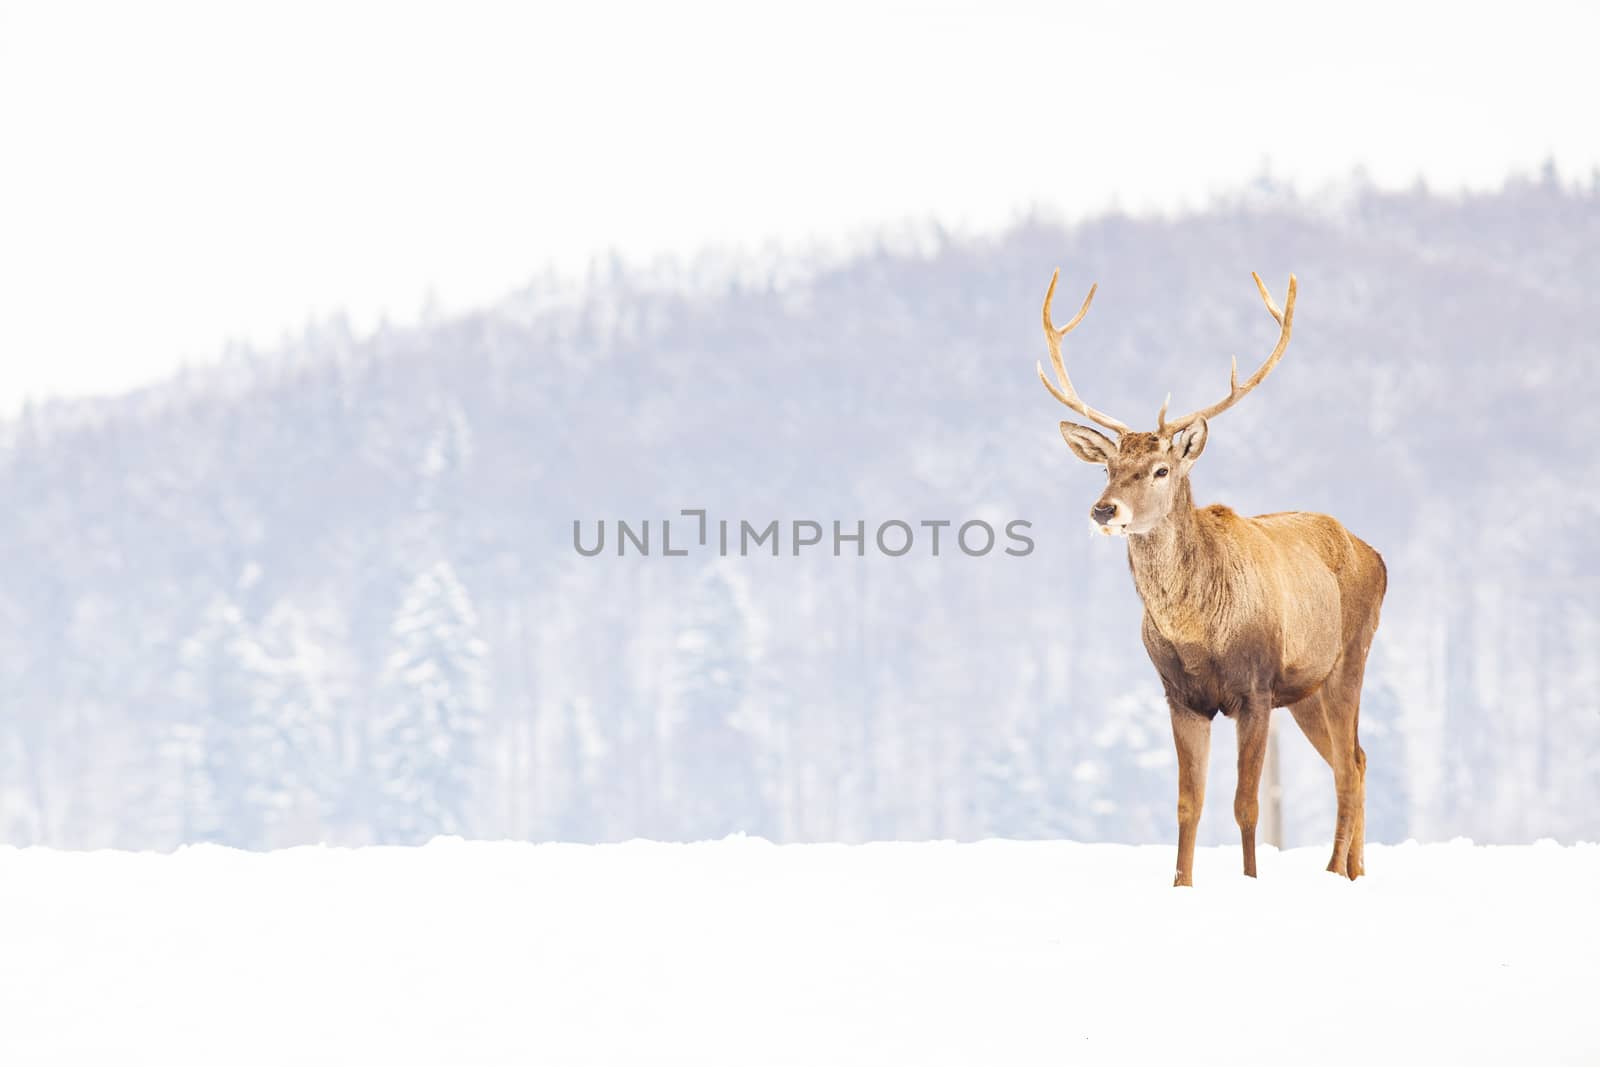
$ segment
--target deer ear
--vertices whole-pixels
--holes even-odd
[[[1104,465],[1117,455],[1118,450],[1117,445],[1097,431],[1087,427],[1064,421],[1059,424],[1062,435],[1073,452],[1082,460],[1090,464]]]
[[[1204,450],[1208,434],[1208,422],[1203,418],[1198,418],[1188,427],[1179,433],[1173,442],[1172,449],[1179,463],[1187,469],[1197,460]]]

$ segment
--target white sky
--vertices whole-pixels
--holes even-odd
[[[845,238],[871,227],[933,217],[968,230],[1002,225],[1033,204],[1070,219],[1116,204],[1135,210],[1193,207],[1263,171],[1310,189],[1364,167],[1376,183],[1484,188],[1552,156],[1570,177],[1600,165],[1595,18],[1582,4],[1408,5],[1399,3],[1083,4],[644,4],[91,4],[0,1],[0,413],[29,396],[117,391],[215,355],[228,337],[266,345],[340,308],[358,325],[414,319],[431,291],[444,311],[488,303],[549,266],[574,274],[609,249],[636,263],[714,245],[747,248]]]

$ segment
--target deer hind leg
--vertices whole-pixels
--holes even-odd
[[[1203,804],[1208,765],[1211,721],[1209,717],[1172,704],[1170,711],[1179,768],[1178,819],[1178,853],[1174,886],[1193,886],[1193,864],[1197,826]]]
[[[1347,874],[1352,880],[1364,874],[1365,779],[1366,759],[1364,751],[1357,740],[1354,747],[1359,793],[1355,816],[1351,845],[1347,860]]]
[[[1338,810],[1333,851],[1327,870],[1355,879],[1362,873],[1364,781],[1360,748],[1352,740],[1347,744],[1336,739],[1334,771]]]
[[[1336,683],[1324,701],[1324,714],[1328,724],[1334,759],[1333,764],[1340,814],[1336,835],[1334,860],[1338,860],[1341,841],[1346,844],[1345,862],[1335,867],[1331,861],[1329,869],[1355,879],[1364,873],[1364,826],[1366,757],[1358,738],[1360,695],[1364,669],[1364,649],[1361,658],[1348,658],[1330,682]]]
[[[1363,873],[1364,831],[1364,785],[1365,757],[1357,738],[1361,669],[1350,672],[1342,662],[1318,692],[1291,706],[1290,710],[1305,735],[1333,770],[1336,792],[1337,811],[1333,850],[1326,870],[1354,879]]]
[[[1259,805],[1259,789],[1267,747],[1270,705],[1262,702],[1250,702],[1237,712],[1238,766],[1235,813],[1241,836],[1244,875],[1252,878],[1257,876],[1255,847]]]

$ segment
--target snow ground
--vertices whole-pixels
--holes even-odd
[[[1368,846],[1369,877],[1353,884],[1322,872],[1323,849],[1264,851],[1258,883],[1240,876],[1237,848],[1201,849],[1194,890],[1171,889],[1172,848],[1013,842],[783,846],[735,838],[709,844],[533,845],[438,840],[423,849],[296,849],[260,855],[201,845],[169,855],[0,849],[0,1064],[737,1064],[1386,1063],[1599,1063],[1600,847]]]

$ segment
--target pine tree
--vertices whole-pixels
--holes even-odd
[[[321,688],[317,646],[300,611],[285,603],[273,609],[258,627],[250,625],[232,599],[218,597],[206,611],[200,626],[180,650],[181,713],[168,725],[168,737],[160,748],[176,772],[181,840],[209,840],[242,848],[267,848],[301,841],[292,834],[292,823],[309,837],[332,789],[334,749],[333,711]]]
[[[258,846],[264,834],[265,820],[256,763],[251,758],[257,742],[249,717],[254,701],[249,676],[240,659],[246,623],[233,599],[218,595],[206,609],[198,627],[180,648],[182,711],[171,726],[166,751],[180,763],[181,833],[185,841],[212,841],[242,848]]]
[[[408,586],[390,630],[391,649],[384,672],[381,705],[371,725],[369,763],[374,776],[373,830],[382,843],[422,843],[435,834],[463,834],[469,827],[478,738],[482,732],[487,700],[485,678],[486,650],[470,598],[449,564],[441,560],[419,574]]]
[[[331,806],[336,777],[334,711],[326,690],[325,643],[313,633],[310,621],[295,605],[284,603],[274,608],[254,631],[241,636],[235,653],[250,682],[249,731],[257,747],[248,755],[257,800],[262,806],[264,828],[269,845],[286,845],[320,837],[321,820]]]

